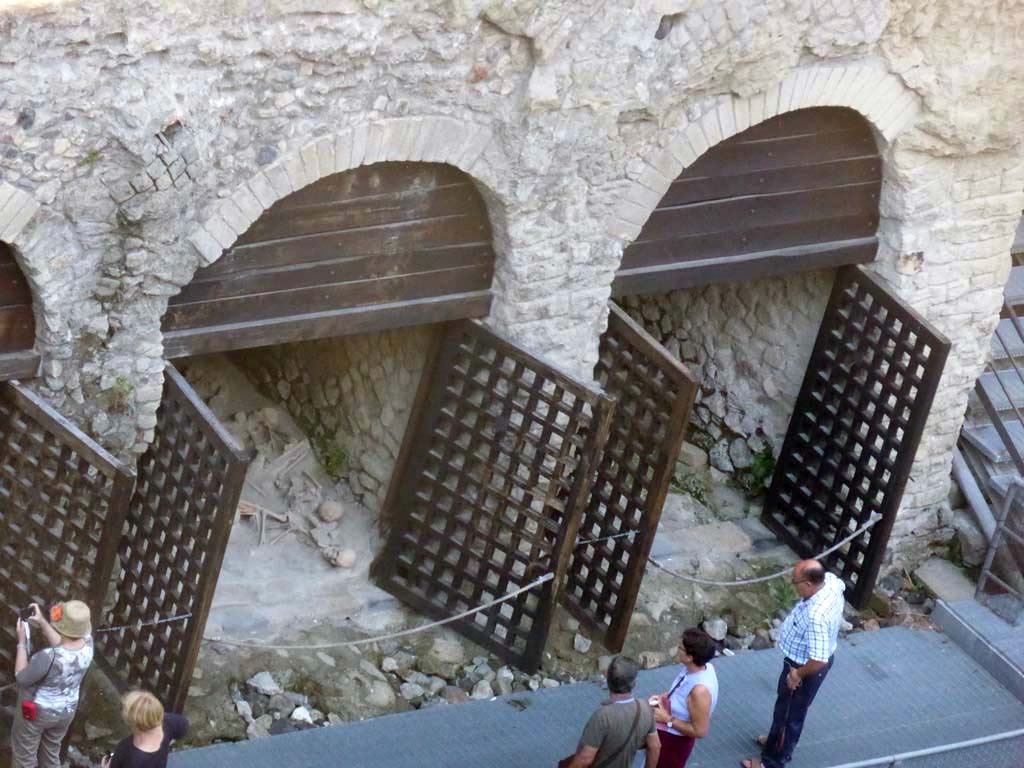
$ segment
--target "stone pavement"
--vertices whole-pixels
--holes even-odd
[[[872,633],[857,633],[842,643],[832,672],[810,713],[803,738],[790,768],[826,767],[1024,728],[1024,705],[943,634],[894,628]],[[583,683],[488,701],[435,708],[243,743],[218,745],[174,754],[171,768],[320,768],[328,766],[399,768],[486,766],[493,768],[536,768],[551,765],[573,750],[584,721],[605,694],[597,684]],[[721,684],[720,700],[709,737],[698,744],[689,767],[737,766],[740,758],[752,752],[754,735],[767,729],[781,658],[775,650],[745,653],[715,661]],[[913,762],[907,766],[1018,768],[1024,763],[1024,739]],[[678,669],[667,667],[641,673],[639,693],[645,695],[666,689]]]

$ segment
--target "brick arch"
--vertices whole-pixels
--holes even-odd
[[[256,174],[219,205],[212,215],[188,239],[199,256],[200,266],[210,266],[269,208],[279,200],[327,176],[380,162],[391,161],[415,161],[450,164],[485,186],[485,195],[494,228],[504,217],[496,208],[501,180],[483,157],[495,145],[490,129],[485,126],[452,118],[428,116],[386,119],[361,123],[337,133],[312,140]],[[497,241],[505,239],[495,232]]]
[[[847,107],[856,111],[872,125],[882,140],[890,144],[916,116],[920,108],[920,99],[901,79],[876,65],[856,64],[848,66],[822,65],[799,68],[773,87],[750,97],[725,96],[721,98],[698,119],[675,128],[666,146],[657,150],[634,172],[608,225],[609,235],[627,242],[636,238],[653,210],[679,174],[710,148],[768,119],[787,112],[813,107]]]

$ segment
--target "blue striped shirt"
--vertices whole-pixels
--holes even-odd
[[[811,597],[797,603],[787,617],[780,630],[778,646],[790,660],[802,665],[811,659],[826,663],[835,652],[838,644],[838,634],[843,618],[845,584],[832,573],[827,573],[822,587]]]

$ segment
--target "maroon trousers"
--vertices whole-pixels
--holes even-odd
[[[658,733],[661,746],[661,750],[657,768],[683,768],[687,761],[694,747],[696,740],[692,737],[672,734],[664,730],[659,730]]]

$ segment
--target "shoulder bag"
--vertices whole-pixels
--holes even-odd
[[[620,746],[612,753],[607,756],[598,763],[594,764],[591,768],[604,768],[617,758],[629,745],[634,739],[637,726],[639,722],[641,711],[641,703],[635,700],[636,710],[630,730],[626,738]],[[558,768],[568,768],[575,756],[575,752],[574,754],[560,760],[558,764]]]

